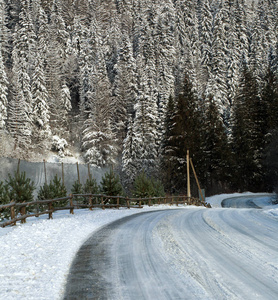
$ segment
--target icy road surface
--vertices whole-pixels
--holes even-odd
[[[66,288],[65,299],[173,299],[272,299],[278,299],[278,220],[276,214],[267,213],[263,210],[254,208],[217,208],[209,209],[196,208],[192,209],[163,210],[144,213],[119,220],[104,227],[91,236],[78,252],[70,271]],[[250,197],[241,198],[237,200],[242,207],[244,202],[250,205]],[[258,199],[251,202],[257,206],[261,207]]]

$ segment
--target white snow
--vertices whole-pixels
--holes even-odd
[[[0,228],[0,299],[10,300],[23,299],[52,299],[60,299],[63,294],[67,275],[72,261],[77,251],[87,238],[94,232],[101,227],[115,220],[129,215],[152,210],[178,208],[175,206],[161,206],[145,207],[142,209],[136,209],[104,210],[98,209],[91,211],[87,209],[74,211],[74,216],[67,211],[62,211],[54,213],[54,220],[48,220],[46,215],[38,218],[31,218],[27,219],[27,223],[22,225],[19,223],[14,227]],[[242,194],[226,194],[207,198],[207,201],[211,203],[213,207],[220,207],[220,204],[223,199],[235,196],[242,196]],[[276,205],[264,208],[263,212],[269,217],[278,219],[278,209]],[[263,193],[260,201],[267,203],[265,194]],[[197,208],[190,206],[179,206],[187,210]]]
[[[142,209],[135,209],[105,210],[98,209],[91,211],[86,209],[82,210],[75,210],[73,216],[67,211],[54,212],[52,220],[48,220],[46,215],[38,218],[31,218],[27,219],[27,223],[22,225],[20,223],[13,227],[0,228],[0,299],[10,300],[23,299],[52,299],[60,299],[63,294],[66,277],[73,259],[77,251],[82,244],[91,234],[102,226],[125,216],[142,212]],[[143,209],[145,211],[150,210],[176,208],[176,206],[165,206],[161,205]]]

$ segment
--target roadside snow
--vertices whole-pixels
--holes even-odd
[[[91,211],[86,209],[82,210],[75,210],[75,214],[71,215],[68,211],[62,211],[54,213],[54,220],[47,220],[47,216],[42,216],[38,218],[31,218],[27,219],[27,223],[23,225],[19,224],[13,227],[0,228],[0,299],[10,300],[25,299],[47,300],[59,299],[62,297],[67,276],[72,260],[80,247],[91,234],[101,227],[113,221],[129,215],[152,210],[171,209],[178,208],[175,206],[161,206],[145,207],[142,209],[136,209],[104,210],[98,209]],[[206,200],[211,203],[213,207],[221,207],[221,200],[235,196],[243,196],[243,194],[226,194],[207,198]],[[272,218],[278,218],[278,209],[271,205],[268,209],[264,209],[264,212]],[[179,206],[179,208],[188,209],[197,209],[193,206]],[[267,199],[262,196],[257,199]]]
[[[66,277],[73,259],[79,248],[88,237],[95,231],[101,227],[117,219],[130,215],[142,212],[141,209],[102,210],[100,209],[92,211],[85,210],[75,210],[75,214],[71,215],[68,211],[61,211],[53,214],[54,220],[47,220],[47,216],[27,219],[27,223],[23,225],[19,223],[14,227],[0,228],[0,299],[10,300],[23,299],[52,299],[60,299],[63,294]],[[176,208],[176,206],[171,207],[161,205],[148,208],[144,208],[143,211],[162,209]]]
[[[255,204],[256,204],[263,207],[267,205],[269,205],[269,196],[273,195],[272,194],[262,193],[258,193],[244,192],[246,193],[242,193],[224,194],[216,195],[211,197],[207,197],[206,200],[209,204],[210,203],[213,208],[216,208],[221,207],[221,202],[225,199],[237,197],[251,196],[253,195],[257,198],[259,199],[255,200],[254,199]]]

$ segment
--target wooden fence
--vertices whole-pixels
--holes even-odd
[[[72,215],[75,209],[84,208],[88,208],[91,210],[94,208],[114,208],[119,209],[120,207],[131,208],[141,208],[145,205],[151,206],[155,204],[161,204],[176,205],[183,204],[210,207],[207,203],[196,198],[184,196],[151,197],[149,198],[128,198],[120,196],[112,196],[93,194],[72,194],[67,197],[47,200],[43,200],[20,203],[11,202],[10,204],[0,206],[0,212],[4,210],[10,210],[10,219],[1,223],[0,226],[3,227],[10,225],[16,225],[17,220],[22,222],[20,223],[25,223],[27,218],[32,217],[37,217],[41,215],[48,214],[50,220],[53,218],[53,212],[60,210],[69,210]],[[27,211],[29,207],[30,212]]]

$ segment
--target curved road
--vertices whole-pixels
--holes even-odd
[[[139,214],[119,220],[101,229],[89,238],[79,251],[72,265],[68,279],[64,299],[153,299],[203,299],[278,299],[278,219],[266,214],[263,210],[223,208],[215,209],[193,208],[157,211]]]

